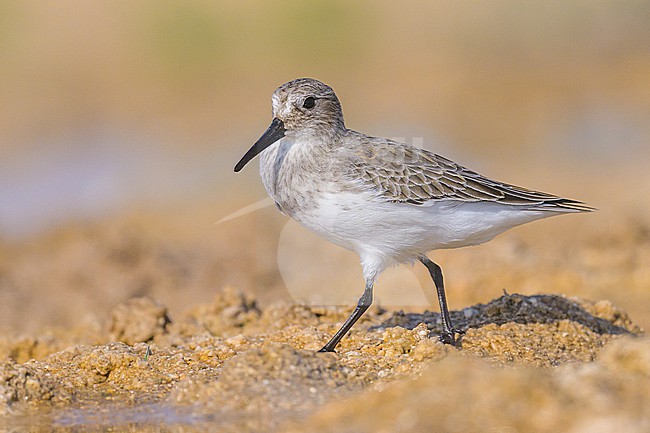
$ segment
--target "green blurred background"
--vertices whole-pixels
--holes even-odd
[[[429,148],[498,179],[581,199],[607,210],[612,196],[616,206],[635,206],[647,199],[648,173],[650,125],[650,3],[646,1],[447,2],[335,1],[0,1],[0,237],[20,238],[69,221],[101,218],[133,208],[168,209],[207,201],[217,207],[196,224],[208,224],[265,195],[254,168],[235,176],[232,166],[270,122],[270,95],[279,84],[301,76],[315,77],[333,86],[342,101],[348,126],[374,135],[397,137]]]

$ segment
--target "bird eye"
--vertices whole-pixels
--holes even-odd
[[[306,97],[303,103],[303,108],[310,109],[314,107],[315,105],[315,98],[313,97]]]

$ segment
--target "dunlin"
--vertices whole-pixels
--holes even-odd
[[[272,95],[273,117],[271,125],[235,166],[235,172],[239,172],[251,159],[260,154],[260,174],[267,192],[280,210],[308,229],[336,244],[359,254],[365,280],[365,289],[354,312],[320,351],[331,352],[373,302],[373,284],[384,270],[394,265],[419,261],[426,266],[436,287],[441,313],[442,328],[441,341],[448,344],[456,344],[459,331],[452,326],[448,311],[441,268],[426,256],[429,251],[481,244],[510,228],[539,219],[561,214],[594,210],[581,202],[492,180],[432,152],[387,139],[369,136],[346,128],[340,103],[332,88],[317,80],[302,77],[282,85]]]

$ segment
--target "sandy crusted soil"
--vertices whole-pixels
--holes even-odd
[[[590,286],[600,295],[612,277],[632,283],[628,290],[641,304],[647,295],[643,254],[648,254],[647,226],[625,224],[616,241],[588,232],[578,255],[570,234],[550,244],[539,241],[540,254],[528,245],[538,240],[527,233],[486,246],[481,254],[514,251],[476,271],[484,285],[510,274],[506,291],[492,290],[496,299],[470,303],[451,314],[456,326],[466,331],[458,348],[442,345],[436,337],[440,329],[438,308],[402,310],[374,305],[333,354],[315,353],[349,315],[351,307],[314,307],[282,297],[272,259],[264,263],[266,239],[257,233],[258,257],[227,237],[245,238],[244,230],[216,239],[222,249],[210,250],[205,242],[169,243],[149,234],[131,221],[111,226],[76,228],[47,235],[30,242],[2,247],[3,333],[0,339],[0,428],[71,431],[81,426],[89,432],[109,428],[133,431],[474,431],[648,431],[650,427],[650,341],[631,317],[608,300],[585,300]],[[547,287],[577,287],[567,295],[516,294],[517,282],[531,278],[527,266],[545,270]],[[456,291],[449,289],[452,307],[470,299],[463,288],[477,283],[459,278]],[[625,263],[591,279],[584,276],[612,258]],[[257,262],[251,277],[240,268],[246,259]],[[445,258],[452,269],[468,265],[449,256]]]

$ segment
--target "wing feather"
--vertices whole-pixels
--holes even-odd
[[[529,210],[546,210],[570,212],[589,211],[594,209],[581,202],[492,180],[437,154],[421,149],[384,139],[368,138],[353,156],[353,175],[358,179],[362,179],[368,188],[373,189],[388,201],[425,205],[436,200],[454,200],[468,202],[488,201],[502,203],[520,207]]]

